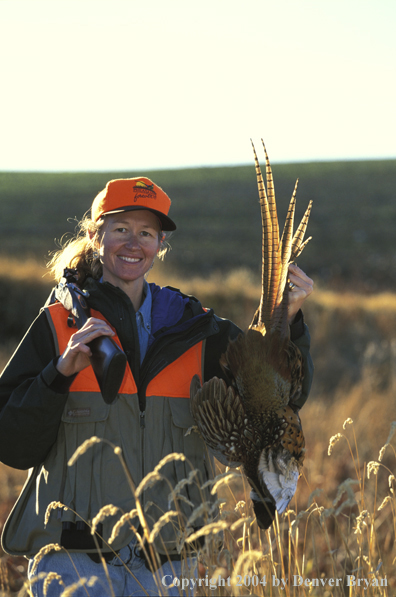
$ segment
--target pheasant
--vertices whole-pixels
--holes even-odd
[[[293,229],[298,179],[289,206],[281,239],[279,239],[279,229],[272,172],[265,145],[262,141],[266,162],[266,189],[257,155],[252,142],[262,218],[262,292],[259,306],[247,331],[230,342],[220,360],[220,364],[229,383],[216,377],[201,385],[198,375],[193,377],[190,390],[191,411],[201,436],[216,458],[227,466],[237,466],[241,464],[253,489],[252,496],[260,528],[269,528],[276,510],[282,515],[293,496],[304,458],[305,444],[301,423],[295,403],[301,394],[304,372],[300,351],[290,339],[288,320],[288,267],[300,254],[310,239],[304,240],[312,203],[308,207],[294,235]]]

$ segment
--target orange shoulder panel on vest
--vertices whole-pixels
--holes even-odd
[[[66,348],[71,336],[78,330],[74,327],[69,327],[67,321],[69,313],[60,303],[56,303],[47,307],[53,324],[58,341],[59,353],[62,354]],[[70,391],[100,392],[99,386],[94,373],[92,367],[87,367],[78,374],[70,387]],[[119,392],[122,393],[133,394],[137,392],[136,384],[129,366],[127,363],[125,374]],[[91,316],[106,321],[115,332],[115,329],[107,321],[100,312],[91,309]],[[116,335],[111,338],[122,348],[118,336]]]
[[[146,396],[164,396],[182,398],[190,398],[190,386],[193,375],[198,374],[202,382],[202,352],[203,342],[201,341],[187,351],[176,360],[162,370],[149,384],[146,391]]]

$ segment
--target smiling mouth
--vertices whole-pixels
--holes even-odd
[[[129,263],[137,263],[141,261],[141,258],[132,258],[123,256],[119,256],[120,259]]]

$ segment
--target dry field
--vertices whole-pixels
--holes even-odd
[[[312,336],[316,375],[310,398],[301,412],[307,450],[303,473],[297,493],[286,515],[279,518],[268,532],[258,531],[249,500],[249,490],[240,471],[219,469],[219,476],[214,486],[220,499],[221,517],[215,522],[207,512],[207,526],[201,531],[206,541],[200,557],[201,586],[198,595],[335,596],[376,595],[391,596],[396,594],[395,549],[396,513],[395,484],[396,435],[392,440],[396,419],[395,383],[396,294],[367,295],[339,294],[318,288],[307,304],[305,314]],[[218,314],[232,319],[243,328],[250,322],[259,294],[257,284],[245,270],[223,277],[215,275],[208,279],[180,280],[159,266],[150,274],[157,283],[175,286],[199,297],[206,306],[213,306]],[[24,584],[26,563],[23,559],[14,559],[0,553],[0,596],[27,595]],[[25,473],[0,465],[0,525],[11,507],[24,480]],[[8,261],[6,271],[15,281],[26,279],[26,269]],[[15,338],[2,345],[3,365],[15,343]],[[29,275],[37,281],[33,266],[29,264]],[[220,532],[223,536],[222,548],[217,545]],[[144,513],[140,513],[141,521],[144,527]],[[193,473],[189,482],[196,482]]]

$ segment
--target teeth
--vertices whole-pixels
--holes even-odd
[[[130,258],[122,256],[120,256],[120,259],[131,263],[135,263],[140,261],[140,259],[138,258]]]

